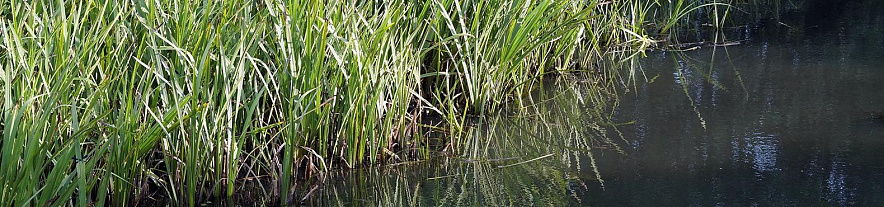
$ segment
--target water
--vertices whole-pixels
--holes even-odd
[[[871,114],[884,112],[884,40],[884,16],[876,14],[884,9],[884,3],[873,1],[850,1],[830,4],[818,1],[801,3],[801,10],[784,9],[781,19],[759,18],[747,26],[729,29],[727,39],[745,40],[738,46],[699,49],[683,53],[655,52],[642,61],[638,81],[629,92],[621,93],[617,105],[609,104],[599,108],[568,80],[558,80],[551,94],[539,95],[538,99],[550,99],[533,110],[550,116],[499,119],[470,133],[486,138],[465,145],[479,146],[477,152],[400,165],[331,173],[328,180],[304,203],[316,205],[351,205],[541,206],[884,206],[884,122]],[[606,115],[598,111],[613,113],[610,123],[594,124]]]
[[[724,48],[702,50],[687,53],[688,58],[673,58],[673,54],[659,53],[647,59],[644,66],[649,76],[658,76],[653,83],[639,83],[636,92],[622,97],[616,118],[620,120],[636,120],[636,125],[622,129],[629,142],[628,156],[602,156],[599,166],[606,181],[605,191],[589,191],[582,195],[598,205],[671,206],[879,206],[884,204],[884,121],[872,119],[870,114],[884,110],[884,58],[884,44],[881,39],[884,18],[858,10],[833,19],[804,21],[803,29],[780,29],[774,37],[767,36],[752,40],[741,46]],[[871,12],[884,11],[879,4],[854,4],[875,7]],[[817,28],[818,24],[835,28]],[[758,28],[770,31],[777,28]]]

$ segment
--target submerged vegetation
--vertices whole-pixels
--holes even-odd
[[[707,15],[714,26],[728,12],[727,2],[702,4],[681,1],[653,2],[638,0],[612,1],[518,1],[489,0],[367,1],[272,0],[252,1],[30,1],[0,0],[0,76],[2,107],[0,173],[0,204],[20,206],[73,205],[121,205],[160,200],[177,205],[193,206],[208,199],[240,196],[241,191],[257,192],[264,202],[289,204],[299,179],[312,179],[331,169],[419,159],[442,153],[473,159],[489,157],[487,147],[519,145],[508,141],[465,137],[471,122],[505,111],[525,112],[538,102],[526,97],[542,85],[543,77],[558,77],[583,83],[591,103],[603,103],[614,87],[627,85],[636,72],[628,67],[649,48],[660,47],[679,22],[693,15]],[[538,146],[557,146],[573,140],[529,140]],[[540,154],[563,155],[538,148]],[[604,122],[592,125],[603,129]]]

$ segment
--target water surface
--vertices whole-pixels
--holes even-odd
[[[873,118],[872,114],[884,112],[884,34],[883,3],[873,1],[849,1],[827,5],[824,1],[811,1],[794,5],[797,9],[785,9],[780,18],[757,18],[745,26],[729,28],[724,38],[741,41],[740,46],[708,47],[682,53],[657,51],[641,61],[641,69],[628,92],[621,92],[616,103],[598,107],[568,80],[558,80],[551,92],[536,97],[547,101],[529,110],[549,116],[495,119],[471,133],[483,138],[463,145],[473,145],[476,151],[422,162],[333,173],[330,178],[306,204],[323,205],[544,206],[884,206],[884,121]],[[612,117],[599,123],[599,117]]]
[[[884,45],[881,37],[884,18],[874,13],[884,11],[880,3],[852,2],[846,12],[837,15],[822,15],[825,19],[806,19],[794,22],[791,28],[771,23],[762,28],[749,28],[742,36],[764,35],[749,40],[738,46],[686,52],[685,57],[670,53],[657,53],[645,60],[646,75],[656,77],[654,82],[637,84],[635,92],[621,97],[621,104],[616,110],[616,120],[636,120],[635,125],[621,128],[629,143],[626,156],[604,154],[599,159],[599,168],[606,181],[605,190],[590,190],[580,195],[596,205],[657,206],[884,206],[884,122],[873,119],[871,114],[884,111]]]

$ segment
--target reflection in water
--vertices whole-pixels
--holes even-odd
[[[828,176],[826,180],[827,196],[826,194],[825,199],[831,202],[837,203],[841,205],[849,204],[853,204],[854,196],[852,192],[851,187],[847,186],[847,175],[844,169],[847,163],[842,162],[839,158],[841,156],[835,156],[833,159]]]
[[[487,120],[474,120],[481,123],[473,126],[468,133],[472,137],[466,145],[475,150],[451,157],[445,156],[421,162],[401,164],[357,171],[333,173],[316,196],[305,200],[308,205],[379,206],[423,206],[427,205],[450,206],[562,206],[585,205],[582,193],[602,185],[595,163],[593,151],[601,149],[608,153],[617,153],[620,149],[608,135],[607,129],[616,129],[605,124],[601,111],[588,106],[601,108],[605,106],[595,102],[605,99],[604,94],[587,91],[590,87],[580,86],[565,77],[547,85],[551,90],[532,95],[533,104],[523,109],[525,115],[513,117],[501,116]],[[300,194],[309,194],[312,186],[304,186]],[[589,93],[600,97],[588,97]]]
[[[733,29],[737,37],[752,37],[739,46],[701,49],[684,53],[658,52],[643,60],[642,69],[653,81],[639,82],[631,93],[622,94],[614,106],[597,104],[606,97],[584,97],[591,93],[564,77],[549,85],[547,93],[532,94],[529,107],[514,109],[531,115],[512,117],[504,116],[483,120],[468,134],[472,151],[422,162],[332,174],[316,196],[305,202],[318,205],[375,206],[429,205],[446,206],[883,206],[884,199],[884,121],[869,119],[870,112],[884,111],[884,68],[884,37],[884,16],[877,14],[884,9],[884,1],[848,1],[836,11],[851,11],[821,19],[795,11],[779,20],[758,20],[758,24]]]
[[[743,149],[746,154],[751,157],[751,161],[753,164],[753,168],[759,176],[762,172],[777,170],[776,164],[777,158],[777,140],[773,135],[767,134],[753,133],[752,136],[746,139],[747,143]]]
[[[877,66],[883,65],[884,41],[868,39],[868,35],[880,37],[882,29],[868,25],[883,25],[877,12],[884,8],[883,2],[855,1],[851,5],[859,9],[833,20],[837,30],[815,30],[812,37],[804,36],[801,25],[790,19],[780,19],[793,27],[757,29],[750,32],[775,34],[776,39],[766,35],[754,35],[757,39],[745,41],[740,47],[717,48],[688,52],[684,55],[662,53],[646,60],[643,67],[650,76],[660,75],[657,81],[638,86],[644,90],[623,96],[615,117],[618,121],[635,120],[635,126],[620,128],[627,139],[635,141],[626,156],[607,156],[599,159],[599,168],[606,181],[606,190],[586,194],[600,205],[733,206],[883,206],[884,166],[884,123],[869,121],[868,112],[882,110],[884,99],[884,70]],[[704,119],[707,127],[699,127]]]

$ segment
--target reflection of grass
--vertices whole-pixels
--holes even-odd
[[[454,160],[438,160],[431,164],[442,165],[435,168],[428,165],[368,169],[344,174],[332,179],[341,179],[347,181],[324,185],[320,194],[308,199],[305,203],[318,205],[369,206],[414,206],[429,205],[452,206],[504,206],[549,205],[559,206],[566,205],[570,202],[565,190],[569,188],[560,171],[541,165],[516,166],[509,168],[498,168],[488,162],[465,163]],[[428,178],[430,175],[444,174],[444,176]]]
[[[551,77],[589,71],[596,87],[608,88],[620,82],[618,67],[604,68],[597,66],[621,64],[653,43],[646,26],[657,20],[643,18],[652,12],[686,8],[632,1],[462,1],[440,0],[418,1],[358,1],[348,2],[309,0],[287,1],[133,1],[3,1],[0,8],[2,41],[0,55],[3,117],[0,162],[0,204],[5,205],[120,205],[143,202],[166,196],[172,205],[195,205],[206,198],[232,196],[257,177],[273,182],[258,182],[265,197],[281,196],[287,202],[296,177],[308,177],[332,169],[424,157],[435,151],[456,152],[470,158],[493,155],[490,147],[519,148],[517,141],[471,136],[466,122],[513,105],[524,106],[523,97],[536,89],[541,76]],[[563,128],[528,126],[527,131],[542,133],[604,134],[602,124],[586,121],[592,130],[572,126]],[[606,143],[571,134],[567,140],[553,140],[551,146],[578,146],[582,149]],[[443,138],[424,136],[427,113],[443,120]],[[535,144],[534,157],[554,151],[532,137],[520,141]],[[588,97],[587,106],[595,108],[602,98],[590,90],[574,97]],[[514,127],[505,123],[493,127]]]
[[[601,110],[605,110],[607,102],[581,102],[585,94],[602,94],[584,85],[579,85],[564,78],[547,85],[549,93],[539,93],[526,99],[526,111],[513,116],[496,116],[482,123],[469,126],[466,134],[470,151],[465,150],[461,155],[450,158],[437,158],[424,162],[363,170],[341,174],[328,180],[344,180],[326,185],[323,195],[308,201],[317,204],[330,205],[336,202],[352,201],[361,205],[375,206],[436,204],[444,206],[566,206],[581,202],[574,194],[576,188],[587,188],[582,177],[591,177],[601,182],[591,150],[605,148],[609,151],[620,152],[616,141],[607,137],[610,129],[616,134],[616,124],[610,122]],[[609,99],[600,96],[599,101]]]

